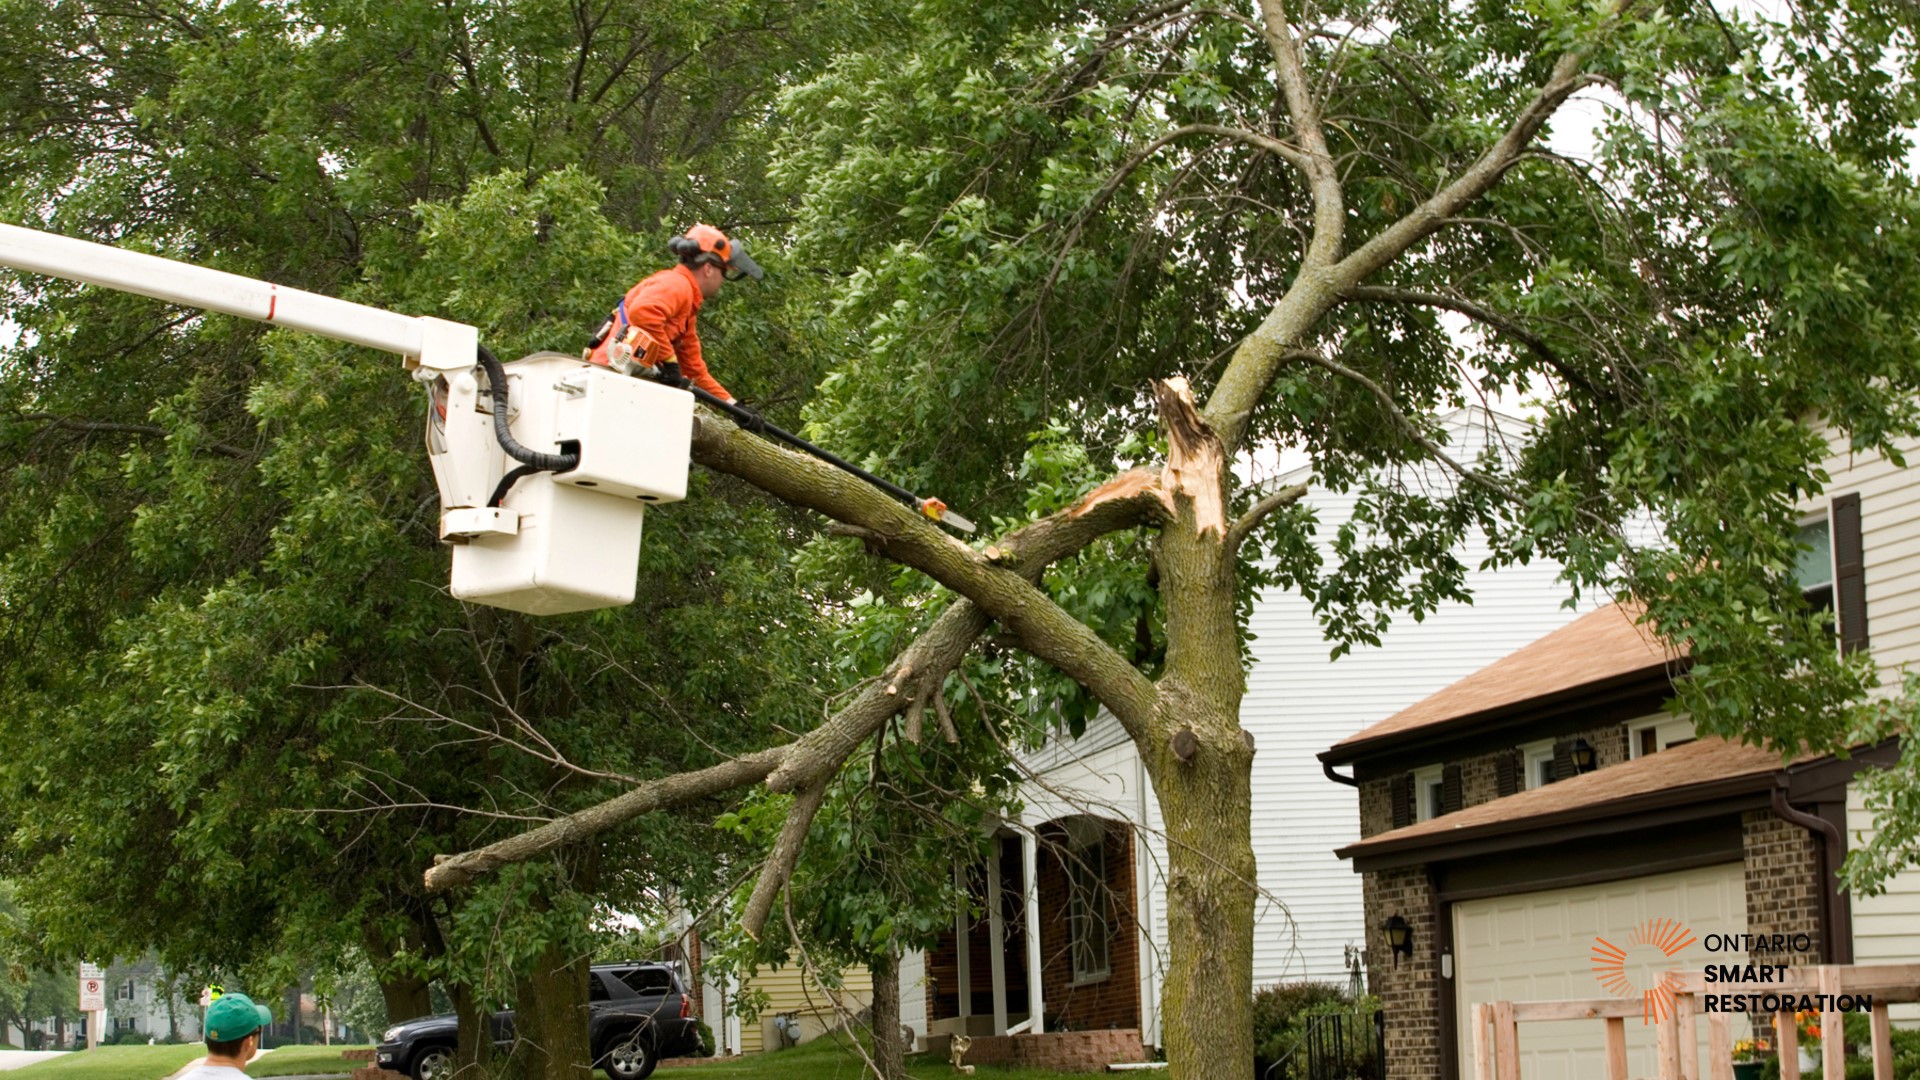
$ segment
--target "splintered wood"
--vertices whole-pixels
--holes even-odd
[[[1154,382],[1155,399],[1170,443],[1168,459],[1161,476],[1161,487],[1170,495],[1185,494],[1192,502],[1196,530],[1203,534],[1210,531],[1224,538],[1227,531],[1224,478],[1225,454],[1219,437],[1199,414],[1190,386],[1182,376]]]

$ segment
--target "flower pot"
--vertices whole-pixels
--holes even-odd
[[[1799,1067],[1803,1077],[1810,1077],[1820,1066],[1820,1053],[1818,1049],[1811,1050],[1805,1047],[1799,1047],[1798,1052]]]
[[[1740,1062],[1734,1062],[1732,1067],[1735,1080],[1760,1080],[1764,1072],[1765,1065],[1764,1061],[1744,1061]]]

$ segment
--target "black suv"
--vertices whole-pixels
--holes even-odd
[[[628,963],[593,965],[589,977],[589,1042],[595,1066],[604,1069],[615,1080],[643,1080],[654,1071],[659,1058],[681,1056],[696,1050],[700,1044],[696,1020],[691,1019],[691,999],[673,967],[664,964]],[[454,1015],[438,1015],[401,1023],[386,1030],[377,1051],[378,1067],[405,1073],[417,1080],[442,1080],[452,1074],[458,1021]],[[493,1032],[496,1045],[504,1049],[514,1040],[514,1013],[510,1009],[493,1014]]]

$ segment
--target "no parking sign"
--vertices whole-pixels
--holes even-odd
[[[99,966],[92,964],[82,964],[80,969],[79,990],[79,1011],[84,1012],[105,1011],[104,973]]]

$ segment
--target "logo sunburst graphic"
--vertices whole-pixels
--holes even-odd
[[[1635,928],[1627,939],[1626,949],[1616,945],[1602,937],[1596,936],[1591,959],[1594,973],[1604,989],[1614,996],[1623,998],[1639,996],[1643,999],[1643,1023],[1649,1024],[1663,1019],[1672,1012],[1678,985],[1678,970],[1661,972],[1651,986],[1641,988],[1626,971],[1627,949],[1644,946],[1654,948],[1670,959],[1696,940],[1690,929],[1672,919],[1648,919]]]

